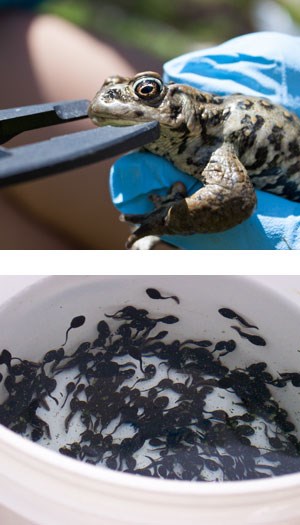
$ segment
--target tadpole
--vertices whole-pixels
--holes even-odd
[[[300,374],[298,373],[280,373],[280,375],[284,381],[291,381],[292,385],[296,387],[300,387]]]
[[[249,323],[242,317],[231,309],[227,308],[222,308],[217,311],[222,315],[222,316],[230,319],[234,319],[238,320],[241,324],[249,328],[253,328],[257,329],[259,328],[255,325],[252,325]]]
[[[147,295],[152,299],[163,299],[161,300],[168,299],[172,299],[178,304],[180,304],[180,301],[178,297],[176,296],[170,296],[166,297],[162,296],[160,292],[157,289],[153,288],[147,288],[146,291]]]
[[[69,382],[66,386],[66,389],[67,395],[63,404],[61,407],[62,408],[64,407],[70,394],[75,390],[76,386],[77,385],[73,382]]]
[[[73,318],[71,322],[69,327],[66,332],[66,338],[63,344],[61,345],[64,346],[67,342],[69,333],[71,329],[79,328],[80,327],[84,324],[86,319],[85,316],[81,315]]]
[[[176,318],[178,317],[171,315],[169,315],[162,318],[156,319],[157,322],[161,322],[165,324],[173,324],[179,322],[179,318]]]
[[[253,345],[260,346],[264,346],[267,344],[266,343],[265,339],[259,336],[246,333],[242,331],[239,327],[235,326],[231,326],[231,328],[235,329],[239,334],[240,336],[249,340]]]
[[[218,354],[222,357],[226,356],[229,353],[233,352],[236,348],[236,344],[234,340],[230,340],[226,341],[220,341],[217,343],[216,344],[213,351],[211,352],[213,353],[216,351],[221,352],[222,350],[222,353]]]

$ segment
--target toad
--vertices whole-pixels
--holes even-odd
[[[265,98],[237,94],[221,96],[201,91],[191,86],[171,82],[166,84],[157,72],[142,72],[131,78],[114,76],[107,79],[90,104],[89,116],[96,125],[127,126],[143,122],[156,121],[160,122],[160,138],[142,148],[165,158],[182,171],[202,182],[203,186],[192,195],[187,196],[184,184],[179,181],[171,187],[166,197],[151,195],[155,208],[151,213],[136,215],[124,215],[122,219],[139,225],[129,238],[127,247],[131,247],[135,241],[149,235],[213,233],[225,231],[241,223],[251,215],[256,205],[255,188],[270,192],[291,200],[300,201],[300,120],[296,115]]]

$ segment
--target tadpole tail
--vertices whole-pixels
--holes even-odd
[[[71,325],[66,332],[66,338],[63,344],[61,345],[62,347],[66,345],[65,344],[67,343],[69,333],[72,328]]]

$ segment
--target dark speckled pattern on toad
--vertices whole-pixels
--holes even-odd
[[[167,159],[179,169],[191,175],[203,183],[203,187],[191,196],[187,197],[183,183],[175,184],[166,198],[153,197],[156,208],[153,212],[143,215],[127,215],[124,219],[141,225],[130,237],[128,243],[129,248],[137,240],[148,235],[206,233],[221,232],[240,224],[252,214],[256,203],[254,187],[300,202],[300,120],[296,115],[266,99],[238,94],[222,97],[200,91],[190,86],[172,83],[164,84],[158,73],[146,72],[137,74],[134,78],[109,77],[91,103],[88,114],[95,124],[101,126],[106,124],[121,126],[156,120],[160,123],[161,134],[159,139],[148,145],[144,149]]]

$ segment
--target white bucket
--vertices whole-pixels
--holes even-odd
[[[170,481],[121,473],[68,458],[25,439],[0,425],[0,521],[1,525],[123,525],[232,525],[248,524],[293,525],[300,524],[300,473],[258,480],[217,483]],[[155,277],[100,277],[78,276],[45,278],[14,296],[0,307],[0,349],[7,348],[16,356],[37,359],[50,349],[61,346],[71,319],[79,315],[86,315],[86,323],[78,330],[71,330],[67,349],[87,338],[90,340],[96,324],[103,316],[121,305],[131,304],[148,309],[156,313],[171,314],[177,312],[183,321],[177,330],[177,337],[224,339],[230,323],[216,312],[219,307],[230,307],[260,327],[259,333],[266,338],[266,347],[255,347],[245,340],[240,351],[229,355],[225,365],[243,366],[256,361],[266,361],[271,371],[299,371],[300,357],[299,318],[300,308],[287,292],[277,292],[252,278],[244,277]],[[294,424],[299,422],[299,390],[291,388],[282,404],[287,406]],[[144,293],[147,287],[154,287],[167,294],[179,296],[181,302],[179,306],[173,301],[153,301]],[[176,337],[175,324],[172,333]]]

